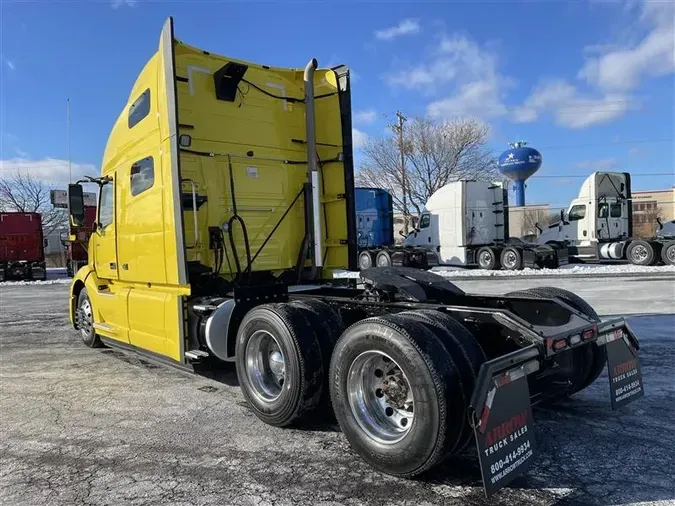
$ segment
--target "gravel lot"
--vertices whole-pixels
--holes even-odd
[[[547,283],[575,290],[604,314],[631,314],[630,322],[639,337],[646,396],[614,413],[610,411],[606,372],[594,385],[553,409],[535,408],[538,459],[530,473],[489,501],[483,498],[477,459],[471,452],[414,481],[397,479],[375,472],[353,454],[337,428],[329,423],[302,429],[276,429],[259,422],[247,408],[236,384],[234,369],[227,368],[211,379],[157,366],[110,349],[94,350],[84,347],[66,320],[67,284],[0,285],[0,503],[4,505],[97,504],[226,505],[422,505],[433,504],[468,505],[496,504],[511,505],[675,504],[672,475],[675,464],[675,372],[675,276],[659,278],[539,279],[459,280],[456,284],[468,291],[503,292]]]

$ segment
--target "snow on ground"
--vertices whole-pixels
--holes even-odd
[[[518,271],[512,271],[500,270],[490,271],[479,269],[465,269],[457,267],[437,267],[429,271],[445,277],[452,278],[474,277],[479,278],[504,277],[521,277],[588,276],[595,276],[602,277],[618,275],[675,275],[675,266],[640,266],[629,264],[613,264],[605,265],[597,264],[583,265],[576,264],[564,266],[558,269],[525,269]],[[352,271],[336,271],[333,278],[359,278],[359,272]]]
[[[72,280],[72,278],[68,277],[65,268],[55,268],[47,268],[47,280],[43,281],[37,280],[9,280],[0,282],[0,286],[11,285],[11,286],[36,285],[69,284]]]

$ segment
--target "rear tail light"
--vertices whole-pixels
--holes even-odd
[[[559,339],[561,340],[554,341],[552,347],[554,351],[559,351],[563,349],[567,346],[567,343],[565,339]]]
[[[583,340],[586,341],[592,339],[596,334],[596,329],[597,327],[592,328],[594,329],[588,329],[583,332]]]

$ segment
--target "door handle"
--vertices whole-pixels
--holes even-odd
[[[110,265],[110,269],[116,269],[116,263],[114,262],[110,262],[109,267]]]
[[[123,270],[128,270],[128,265],[129,264],[125,263],[121,265],[122,269]]]

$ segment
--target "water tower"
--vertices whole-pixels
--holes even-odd
[[[525,183],[526,179],[533,175],[541,166],[542,162],[542,156],[537,150],[530,147],[526,147],[527,142],[519,141],[510,144],[511,148],[503,153],[498,160],[498,165],[501,173],[508,178],[514,181],[514,190],[516,194],[516,205],[521,206],[525,205]]]

